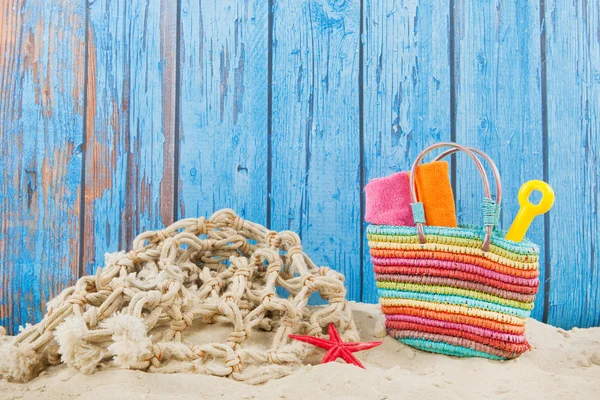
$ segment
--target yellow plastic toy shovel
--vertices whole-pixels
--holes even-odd
[[[555,198],[554,192],[551,186],[544,182],[539,180],[532,180],[523,184],[519,191],[518,196],[519,203],[521,207],[510,228],[506,236],[507,240],[518,242],[522,241],[534,218],[547,212],[552,208]],[[538,204],[533,204],[528,200],[533,191],[538,191],[542,193],[542,198]]]

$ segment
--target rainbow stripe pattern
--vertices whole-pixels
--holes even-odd
[[[462,357],[483,357],[496,360],[514,359],[531,348],[525,337],[525,323],[532,310],[539,283],[539,248],[527,239],[517,243],[504,239],[505,233],[499,229],[494,230],[489,251],[485,253],[481,248],[486,231],[481,227],[461,225],[457,228],[425,226],[426,243],[420,244],[416,227],[400,226],[370,225],[367,229],[371,257],[375,273],[381,306],[386,318],[386,327],[389,335],[406,344],[427,351]]]

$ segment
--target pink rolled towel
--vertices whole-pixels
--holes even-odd
[[[409,174],[406,172],[398,172],[386,177],[372,179],[365,187],[366,198],[365,209],[365,221],[372,224],[383,225],[406,226],[415,226],[412,212],[409,185]]]

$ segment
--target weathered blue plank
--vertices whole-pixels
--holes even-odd
[[[129,248],[135,236],[145,230],[160,228],[172,222],[173,215],[175,84],[176,10],[168,1],[158,2],[111,0],[98,0],[89,4],[88,65],[85,177],[85,233],[84,264],[86,273],[92,273],[95,267],[102,265],[104,252]]]
[[[455,40],[456,142],[484,150],[496,163],[500,171],[504,193],[501,224],[507,230],[519,208],[517,196],[520,187],[525,181],[544,178],[541,91],[540,17],[539,2],[535,0],[516,2],[491,2],[477,3],[466,0],[457,0],[455,10]],[[457,211],[462,221],[481,224],[483,220],[481,206],[483,195],[481,179],[472,161],[465,154],[457,157],[456,185]],[[543,316],[544,298],[544,218],[537,218],[526,236],[541,246],[540,275],[541,285],[532,316],[540,320]]]
[[[364,58],[363,62],[364,76],[364,145],[365,183],[374,178],[409,169],[420,151],[431,143],[451,140],[450,106],[449,22],[449,9],[447,1],[424,2],[416,0],[391,0],[385,1],[365,0],[364,5]],[[372,303],[377,301],[374,276],[365,235],[364,236],[362,301]]]
[[[181,217],[202,216],[224,207],[232,208],[243,217],[265,224],[267,217],[267,164],[268,134],[267,130],[268,108],[268,3],[263,0],[238,1],[232,0],[202,2],[183,0],[181,8],[181,91],[181,129],[179,183],[181,187],[178,202]]]
[[[566,328],[577,326],[596,326],[600,324],[600,265],[598,249],[600,227],[598,218],[600,166],[600,8],[597,2],[578,0],[570,2],[559,2],[550,0],[545,2],[546,66],[548,148],[548,170],[551,184],[557,195],[555,206],[550,216],[549,233],[550,244],[549,251],[551,270],[550,281],[548,323]]]
[[[0,121],[0,323],[14,333],[18,325],[39,320],[45,308],[45,301],[72,282],[77,273],[79,253],[79,214],[83,126],[83,106],[85,11],[81,1],[53,0],[46,2],[42,8],[37,4],[18,1],[4,1],[0,6]]]
[[[258,0],[197,2],[182,0],[180,35],[177,39],[177,9],[171,1],[53,0],[40,5],[8,0],[0,4],[0,323],[14,332],[17,325],[41,318],[44,302],[76,277],[79,257],[80,213],[85,216],[83,266],[88,273],[103,261],[104,252],[128,247],[136,233],[172,222],[177,194],[178,217],[208,214],[221,207],[232,207],[246,217],[264,224],[270,212],[273,229],[291,229],[301,233],[306,251],[319,263],[345,272],[350,299],[375,302],[374,280],[365,240],[361,254],[361,189],[370,179],[409,168],[417,153],[430,143],[452,139],[484,149],[496,160],[504,179],[505,197],[502,223],[506,228],[517,211],[517,188],[528,179],[548,177],[558,196],[544,239],[544,220],[537,219],[528,236],[548,251],[548,266],[541,260],[543,282],[533,315],[563,327],[600,325],[600,268],[597,258],[600,107],[600,10],[595,2],[577,0],[564,4],[555,0],[533,1],[477,3],[455,0],[453,12],[445,1],[392,0],[302,1],[276,0],[273,15],[272,82],[268,82],[268,2]],[[457,165],[458,212],[464,221],[480,221],[481,184],[469,160],[461,156]],[[176,62],[180,62],[180,98],[176,99]],[[267,208],[269,164],[271,168],[271,209]],[[179,106],[179,132],[175,132],[176,102]],[[360,23],[364,33],[361,59],[359,41]],[[85,32],[86,4],[89,8],[89,31]],[[272,88],[272,112],[269,116],[269,84]],[[272,121],[272,137],[267,133],[269,117]],[[545,289],[549,308],[543,310]],[[541,31],[540,15],[546,19]]]
[[[281,0],[275,3],[273,34],[272,190],[271,195],[272,228],[277,230],[290,229],[301,234],[304,249],[317,264],[331,267],[345,273],[349,299],[360,300],[360,149],[359,114],[359,62],[360,2],[356,0],[342,2]]]

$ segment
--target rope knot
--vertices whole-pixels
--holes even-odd
[[[174,331],[182,331],[186,329],[188,325],[187,325],[185,320],[183,319],[179,319],[181,320],[172,320],[170,324],[170,329]]]
[[[278,356],[277,352],[273,350],[270,350],[267,354],[268,361],[273,364],[282,364],[282,361]]]
[[[217,278],[211,277],[211,278],[205,281],[204,280],[204,285],[206,285],[208,287],[212,287],[213,290],[218,289],[219,285],[219,281]]]
[[[154,232],[156,236],[162,243],[164,241],[171,236],[167,230],[158,230]]]
[[[245,331],[234,331],[229,334],[228,338],[228,342],[239,344],[243,342],[248,336],[247,332]]]
[[[49,355],[47,359],[49,364],[55,366],[61,363],[61,355],[58,353],[53,353],[55,352],[47,354]]]
[[[281,270],[283,264],[281,260],[274,260],[273,262],[269,263],[269,265],[266,272],[267,274],[268,275],[272,273],[276,273],[278,274]]]
[[[85,298],[86,293],[84,292],[76,291],[78,292],[74,292],[70,297],[69,296],[68,303],[72,304],[76,304],[80,306],[82,306],[87,303],[86,296]]]
[[[307,331],[305,334],[308,336],[316,336],[322,333],[322,327],[316,322],[312,322],[309,326]]]
[[[145,298],[146,300],[146,308],[151,309],[153,309],[159,305],[161,301],[162,297],[162,295],[160,291],[156,290],[151,290],[153,291],[146,292]]]
[[[242,240],[242,243],[239,249],[240,252],[245,255],[250,253],[251,249],[251,247],[247,240],[243,239],[245,240]]]
[[[307,275],[302,278],[302,282],[303,286],[305,286],[312,292],[318,290],[318,286],[314,279],[312,275]]]
[[[182,282],[183,281],[185,277],[183,272],[179,266],[172,264],[170,264],[166,266],[165,270],[170,278],[174,279],[173,280]]]
[[[124,277],[120,277],[112,280],[108,285],[109,288],[113,293],[119,291],[123,291],[124,288],[129,287],[129,283],[126,283],[126,278]]]
[[[240,268],[239,268],[235,271],[234,276],[244,276],[247,280],[251,275],[252,271],[249,267],[245,266]]]
[[[154,367],[158,367],[163,358],[163,352],[162,347],[157,344],[153,344],[151,348],[152,354],[152,356],[150,360],[152,364]]]
[[[201,217],[196,219],[196,228],[195,230],[197,235],[201,235],[206,234],[207,230],[206,223],[206,219],[205,217]]]
[[[105,253],[104,256],[104,260],[105,268],[111,267],[119,264],[121,260],[127,260],[127,257],[125,252],[121,251],[122,252],[110,253]]]
[[[291,247],[287,252],[290,259],[293,259],[294,256],[299,254],[302,255],[303,253],[302,246],[300,245],[295,245]]]
[[[193,319],[194,315],[193,312],[189,311],[186,311],[182,313],[183,319],[185,322],[187,326],[191,326],[193,323]]]
[[[331,303],[341,303],[345,301],[346,301],[345,296],[346,293],[345,290],[342,292],[337,292],[331,296],[328,296],[327,300]]]
[[[225,366],[228,367],[232,368],[235,372],[240,372],[242,365],[242,361],[238,354],[236,352],[232,352],[227,355],[225,362]]]
[[[138,252],[135,248],[127,253],[127,257],[131,262],[135,263],[140,261],[139,259]],[[124,265],[123,262],[125,260],[121,259],[120,258],[119,263],[120,265]]]
[[[98,316],[98,308],[96,307],[90,307],[84,314],[84,318],[89,328],[94,328],[97,326],[99,321]]]
[[[279,248],[281,245],[282,241],[277,232],[273,231],[269,231],[266,235],[265,240],[268,245],[275,248]]]
[[[261,297],[261,303],[268,309],[272,300],[272,299],[276,294],[275,292],[271,291],[270,291],[266,293]]]
[[[296,317],[291,317],[287,315],[286,315],[281,318],[281,324],[291,328],[295,327],[299,322],[300,320],[300,316],[298,315],[294,316]]]
[[[234,230],[239,232],[243,230],[244,220],[244,219],[236,215],[233,220],[232,223],[232,227]]]

